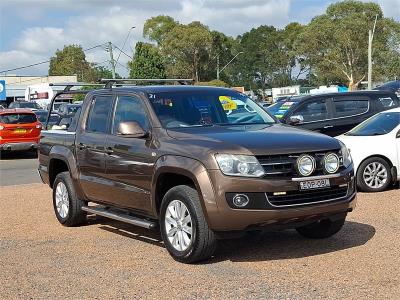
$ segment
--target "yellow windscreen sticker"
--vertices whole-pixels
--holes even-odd
[[[219,96],[219,101],[220,101],[222,105],[224,110],[233,110],[237,109],[237,105],[236,102],[229,97],[227,96]]]

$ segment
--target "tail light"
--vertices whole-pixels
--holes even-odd
[[[0,126],[0,130],[3,130],[5,127],[1,125]]]

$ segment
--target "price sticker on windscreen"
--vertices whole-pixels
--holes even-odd
[[[229,97],[227,96],[219,96],[219,101],[220,101],[222,105],[224,110],[233,110],[237,109],[237,105],[236,102]]]

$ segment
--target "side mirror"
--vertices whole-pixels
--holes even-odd
[[[289,118],[289,124],[291,125],[295,125],[303,123],[304,119],[305,118],[301,115],[294,115]]]
[[[130,122],[120,122],[118,127],[117,134],[120,136],[125,137],[138,138],[142,138],[147,136],[147,132],[142,128],[138,122],[132,121],[128,121]]]
[[[396,134],[396,138],[400,138],[400,129]]]

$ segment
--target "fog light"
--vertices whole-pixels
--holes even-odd
[[[241,194],[236,194],[233,198],[233,204],[238,207],[244,207],[249,203],[249,199],[247,195]]]

